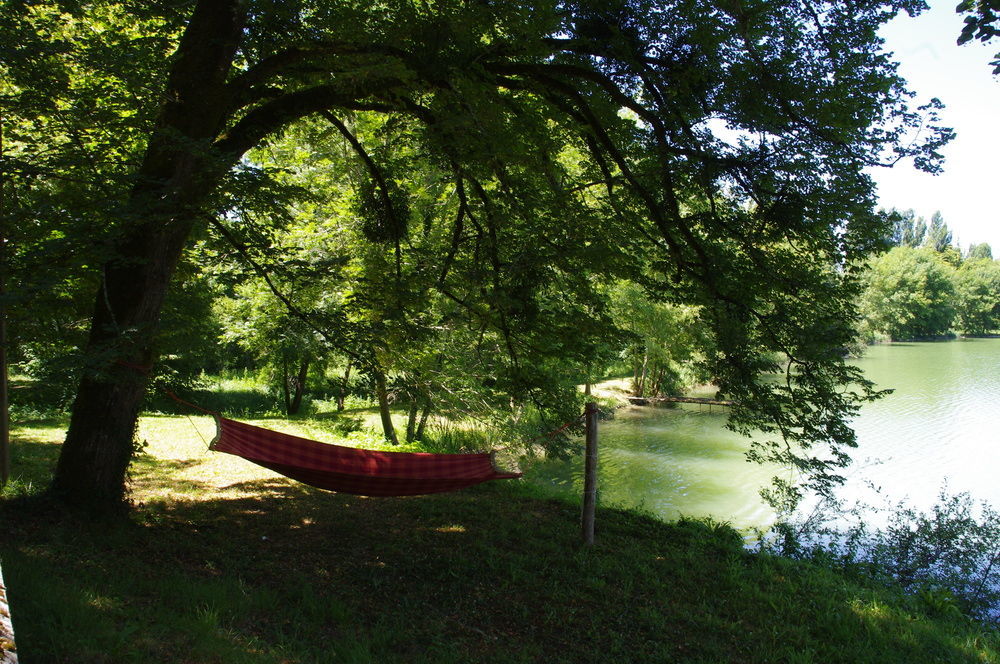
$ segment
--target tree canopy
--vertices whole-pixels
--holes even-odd
[[[120,501],[135,422],[157,353],[157,332],[170,282],[184,250],[204,236],[228,243],[276,295],[291,282],[270,278],[285,256],[275,239],[291,224],[312,224],[324,234],[339,217],[355,236],[349,297],[284,302],[307,328],[376,377],[390,366],[422,390],[447,345],[475,348],[476,384],[502,403],[554,408],[565,402],[546,387],[581,382],[589,358],[609,335],[602,285],[629,278],[659,302],[688,307],[713,334],[704,368],[736,402],[732,427],[775,434],[757,443],[754,456],[794,464],[815,488],[828,488],[854,439],[847,420],[872,390],[838,351],[851,340],[859,259],[880,245],[888,229],[873,209],[873,183],[863,168],[912,159],[917,168],[936,173],[950,131],[935,124],[936,99],[917,107],[876,32],[898,12],[917,13],[920,0],[803,3],[796,1],[410,2],[203,0],[188,4],[123,2],[5,4],[0,11],[5,182],[15,263],[26,293],[81,280],[94,291],[76,398],[54,485],[64,496]],[[343,279],[333,241],[323,251],[302,253],[282,274],[318,275],[325,259],[333,282]],[[277,149],[294,134],[327,159],[295,164]],[[32,267],[40,251],[57,258],[43,278]],[[445,327],[438,353],[400,352],[425,347]],[[310,222],[309,206],[330,206]],[[767,373],[782,373],[781,382],[759,380]]]

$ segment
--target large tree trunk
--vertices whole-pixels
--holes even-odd
[[[199,207],[231,165],[211,150],[211,143],[223,127],[230,105],[224,85],[243,29],[243,10],[238,0],[199,1],[183,36],[168,77],[164,104],[123,213],[121,238],[115,256],[105,265],[95,304],[86,354],[88,362],[74,402],[69,429],[57,466],[52,489],[70,502],[115,505],[124,504],[126,470],[134,450],[134,432],[154,356],[153,341],[170,279],[192,228],[201,215]]]
[[[150,232],[139,246],[127,248],[142,259],[134,261],[117,260],[107,265],[95,307],[87,353],[91,365],[84,372],[73,407],[69,429],[58,462],[52,488],[73,502],[102,503],[121,503],[124,497],[125,474],[134,449],[134,434],[139,410],[145,394],[147,373],[153,362],[152,339],[172,271],[177,261],[190,226],[189,222],[169,229],[162,225],[159,233]]]

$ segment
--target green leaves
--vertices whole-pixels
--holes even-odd
[[[866,287],[860,307],[867,322],[873,330],[884,334],[893,339],[902,340],[938,336],[949,333],[954,317],[955,293],[953,283],[954,268],[942,259],[940,254],[929,248],[917,249],[897,247],[873,261],[865,277]]]
[[[955,273],[956,309],[956,323],[966,335],[978,335],[987,334],[1000,328],[1000,263],[987,257],[973,257],[970,251],[970,256]]]
[[[358,214],[362,222],[362,231],[369,241],[379,244],[396,244],[405,238],[408,232],[410,212],[408,199],[405,190],[390,177],[383,176],[376,182],[374,177],[364,178],[358,192]]]
[[[956,13],[967,14],[964,18],[964,24],[957,41],[960,46],[975,39],[985,43],[1000,34],[1000,3],[996,0],[964,0],[956,6]],[[994,61],[990,63],[994,68],[992,72],[995,75],[1000,75],[1000,53],[998,53]]]
[[[155,5],[133,17],[131,4],[96,2],[69,11],[54,2],[2,8],[5,94],[15,112],[4,115],[20,220],[45,211],[30,242],[45,244],[54,229],[81,244],[100,238],[85,264],[124,268],[160,260],[168,267],[209,218],[255,266],[252,280],[223,259],[216,278],[233,295],[268,310],[277,291],[308,330],[288,336],[290,345],[312,345],[314,332],[372,369],[405,377],[414,393],[430,394],[455,411],[519,419],[530,406],[549,414],[575,408],[575,386],[616,351],[621,332],[609,317],[606,285],[625,279],[643,285],[657,314],[642,333],[677,361],[694,345],[725,390],[744,397],[733,426],[781,433],[791,456],[774,453],[811,474],[829,470],[808,447],[852,443],[846,421],[858,403],[873,396],[837,353],[850,340],[855,285],[850,268],[881,242],[885,224],[872,210],[874,191],[862,168],[904,158],[933,173],[951,132],[936,123],[936,102],[916,107],[876,33],[897,11],[918,11],[917,0],[865,3],[739,2],[555,2],[502,3],[200,2],[179,9]],[[169,269],[138,279],[135,313],[154,321]],[[676,343],[663,332],[691,324],[711,338]],[[237,308],[231,323],[262,320]],[[760,377],[786,367],[781,386]]]

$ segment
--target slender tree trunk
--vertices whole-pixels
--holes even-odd
[[[340,391],[336,398],[337,410],[339,411],[343,411],[345,407],[345,400],[352,368],[352,364],[350,360],[348,360],[342,380]]]
[[[636,387],[636,396],[643,397],[645,394],[645,389],[648,370],[648,363],[649,355],[647,350],[644,354],[640,377],[638,384]]]
[[[419,423],[416,431],[415,438],[417,440],[423,440],[426,426],[432,409],[432,405],[430,399],[426,399],[420,417]]]
[[[8,388],[7,348],[7,314],[6,305],[0,302],[0,488],[6,485],[10,475],[10,447],[9,424]],[[0,227],[0,299],[6,294],[7,254],[7,229],[5,225]],[[2,169],[3,145],[3,118],[0,114],[0,220],[5,213],[3,192],[5,183],[5,175]]]
[[[11,472],[10,457],[9,413],[8,392],[7,339],[7,315],[6,306],[0,302],[0,488],[6,485]],[[0,298],[6,294],[6,229],[0,229]],[[2,194],[0,194],[0,214],[3,214],[2,201]],[[3,185],[2,174],[0,174],[0,192]]]
[[[294,387],[293,398],[289,404],[288,415],[295,415],[300,412],[305,390],[309,364],[309,360],[307,359],[300,362],[299,368],[297,374],[293,379],[293,389]]]
[[[398,445],[399,443],[391,417],[391,412],[389,406],[388,393],[385,376],[381,369],[377,369],[373,371],[376,387],[376,395],[378,402],[380,416],[385,438],[393,445]]]
[[[415,439],[416,430],[417,424],[417,420],[419,409],[418,399],[414,391],[411,391],[410,396],[406,430],[406,443],[412,443]]]
[[[290,379],[288,368],[288,360],[287,356],[283,354],[281,364],[282,369],[281,380],[282,389],[285,405],[286,415],[292,415]]]
[[[88,361],[74,402],[70,424],[54,476],[53,490],[70,502],[110,506],[124,504],[126,471],[134,450],[134,431],[147,384],[147,374],[154,357],[153,342],[168,284],[191,230],[201,214],[199,207],[232,165],[211,152],[210,144],[224,125],[229,102],[224,84],[243,30],[244,10],[238,0],[218,0],[197,3],[173,61],[158,121],[123,212],[123,234],[115,256],[104,267],[94,309],[86,352]]]
[[[662,384],[662,378],[664,374],[664,370],[662,368],[658,368],[654,373],[651,381],[649,387],[650,396],[655,397],[660,395]]]

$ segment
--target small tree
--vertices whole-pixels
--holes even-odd
[[[894,209],[889,214],[893,224],[892,234],[889,239],[892,246],[902,246],[914,248],[921,246],[924,242],[927,231],[926,220],[922,217],[917,217],[914,210],[898,211]]]
[[[967,253],[966,260],[973,260],[980,259],[993,260],[991,246],[987,243],[975,243],[970,245]]]
[[[708,342],[708,334],[700,322],[696,308],[655,302],[639,286],[631,282],[620,282],[610,292],[612,314],[616,324],[631,334],[633,341],[626,346],[626,358],[633,371],[633,393],[638,396],[654,396],[679,392],[697,380],[707,377],[694,372],[698,361],[704,359],[703,349]]]
[[[951,247],[953,234],[946,224],[940,211],[936,211],[931,218],[930,224],[927,230],[924,245],[940,253],[944,252]]]
[[[284,306],[257,280],[251,280],[239,287],[234,298],[219,299],[216,308],[223,328],[222,337],[224,341],[236,344],[258,358],[268,370],[272,382],[283,397],[285,412],[289,415],[298,414],[302,405],[310,368],[314,371],[321,366],[327,352],[314,332],[288,313]]]

